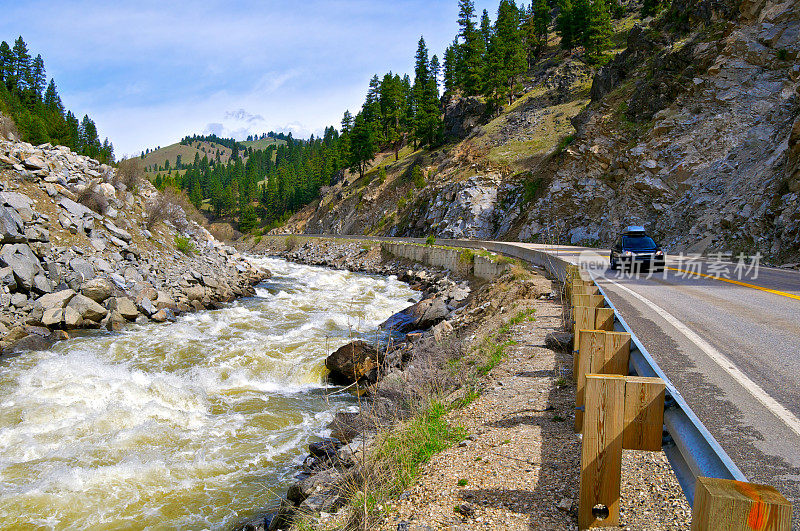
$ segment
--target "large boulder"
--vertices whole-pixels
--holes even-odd
[[[4,206],[0,206],[0,243],[20,243],[25,241],[23,225],[23,221],[17,212],[12,208]]]
[[[40,307],[45,311],[56,308],[59,309],[63,309],[77,293],[71,289],[66,289],[57,292],[44,295],[35,300],[35,307]]]
[[[95,278],[90,280],[83,285],[81,289],[82,294],[96,302],[101,303],[107,299],[113,294],[114,288],[111,282],[104,278]]]
[[[13,273],[19,287],[28,292],[32,290],[36,275],[44,272],[38,259],[28,245],[24,244],[6,244],[0,251],[0,265],[10,267],[13,271]]]
[[[449,314],[450,311],[441,296],[427,299],[421,301],[400,312],[396,313],[380,325],[381,328],[404,333],[416,330],[421,330],[429,328],[444,320]]]
[[[129,321],[134,321],[139,316],[139,312],[134,301],[126,297],[111,297],[106,302],[107,309],[117,311],[121,316]]]
[[[330,371],[329,378],[332,382],[338,385],[348,385],[364,378],[374,369],[378,367],[380,362],[377,349],[365,341],[357,340],[343,346],[327,357],[325,362],[326,368]]]
[[[485,103],[478,97],[461,97],[451,99],[446,106],[444,116],[444,131],[447,136],[457,138],[465,138],[485,117],[487,108]]]
[[[82,258],[77,257],[70,260],[69,265],[72,270],[79,275],[84,282],[91,279],[95,277],[95,272],[93,267],[89,262]]]
[[[76,310],[83,319],[98,322],[102,321],[102,319],[106,317],[108,310],[93,300],[83,295],[79,294],[73,297],[68,304],[67,307]]]

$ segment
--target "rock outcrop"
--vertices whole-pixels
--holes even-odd
[[[358,340],[344,345],[328,356],[325,361],[326,368],[330,371],[329,378],[333,384],[348,385],[356,382],[367,376],[380,365],[381,361],[377,348],[364,341]]]

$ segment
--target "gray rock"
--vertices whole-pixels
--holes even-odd
[[[83,320],[79,312],[75,309],[68,306],[63,310],[64,316],[64,327],[67,329],[74,329],[81,328],[83,324]]]
[[[14,276],[13,271],[10,267],[4,267],[0,269],[0,285],[6,286],[12,291],[16,290],[17,286],[16,280]]]
[[[326,358],[325,365],[330,372],[329,377],[332,382],[341,385],[347,385],[355,382],[366,376],[381,363],[379,352],[372,345],[358,339],[338,349]]]
[[[66,289],[57,292],[44,295],[35,300],[36,307],[41,307],[44,311],[54,308],[59,308],[63,309],[76,294],[76,292],[70,289]]]
[[[24,194],[16,192],[0,192],[0,201],[8,205],[18,212],[25,222],[30,222],[33,218],[34,213],[32,207],[32,202],[31,198]]]
[[[0,243],[20,243],[25,241],[25,237],[23,233],[23,221],[17,212],[10,207],[0,206]]]
[[[132,236],[126,231],[118,227],[109,221],[106,221],[104,225],[114,238],[121,240],[126,244],[132,240]]]
[[[29,246],[24,244],[6,244],[0,251],[0,265],[10,267],[13,271],[17,284],[25,291],[31,291],[34,284],[34,279],[37,274],[44,272],[40,264],[38,259]]]
[[[51,293],[54,289],[53,284],[43,271],[34,277],[33,282],[32,291],[38,294],[42,294]]]
[[[108,310],[90,298],[80,294],[73,296],[66,308],[74,308],[84,320],[99,322],[106,317]]]
[[[113,294],[114,288],[111,282],[103,278],[95,278],[88,281],[81,287],[81,293],[87,297],[98,303],[101,303],[107,299]]]
[[[28,300],[27,296],[22,293],[14,293],[11,298],[11,304],[17,308],[21,308],[27,304]]]
[[[551,332],[546,335],[545,340],[545,346],[551,350],[567,352],[572,350],[573,334],[569,332]]]
[[[55,328],[60,326],[63,320],[64,314],[64,309],[55,307],[53,308],[49,308],[44,311],[42,319],[42,323],[46,326],[50,328]]]
[[[124,318],[130,321],[134,320],[139,316],[139,312],[136,307],[135,303],[130,299],[126,297],[111,297],[106,302],[107,307],[112,311],[116,311]]]
[[[149,317],[156,313],[158,311],[155,307],[150,299],[146,297],[141,299],[138,305],[139,310],[144,314]]]
[[[69,212],[72,217],[79,219],[84,217],[89,218],[93,218],[96,214],[90,209],[66,197],[59,200],[59,205]]]
[[[89,262],[82,258],[73,258],[69,263],[71,269],[80,276],[83,282],[87,281],[95,277],[95,272],[93,267]]]
[[[46,163],[40,156],[36,155],[32,155],[24,160],[23,164],[26,168],[34,170],[41,170],[46,168]]]
[[[414,330],[427,329],[445,319],[449,314],[449,310],[442,297],[436,297],[423,300],[402,311],[395,314],[379,326],[385,329],[401,332],[409,332]]]

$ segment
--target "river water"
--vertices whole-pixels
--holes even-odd
[[[52,350],[26,353],[0,361],[0,529],[185,529],[224,528],[283,493],[308,442],[325,434],[325,427],[336,410],[353,405],[351,396],[324,387],[324,356],[354,337],[373,337],[378,324],[407,305],[416,292],[397,280],[298,265],[275,259],[253,259],[274,273],[272,280],[257,286],[257,295],[220,310],[202,312],[181,317],[176,323],[135,325],[118,334],[94,333],[57,344]]]

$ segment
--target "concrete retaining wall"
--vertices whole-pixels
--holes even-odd
[[[382,250],[398,257],[414,261],[435,267],[439,267],[463,274],[467,274],[486,279],[491,279],[501,274],[508,268],[508,264],[495,263],[492,259],[474,254],[474,263],[465,263],[461,257],[462,251],[455,249],[449,249],[440,247],[391,242],[382,242]]]

